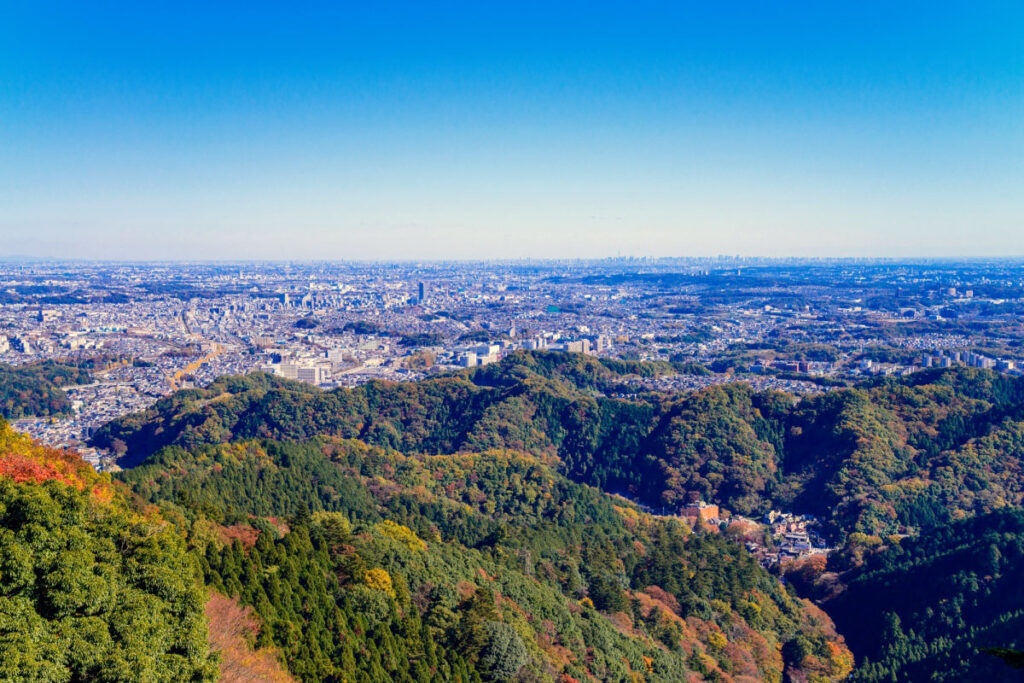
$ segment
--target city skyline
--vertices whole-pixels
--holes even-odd
[[[409,260],[662,256],[980,257],[1024,255],[1024,58],[1017,46],[1024,10],[1009,2],[947,5],[869,3],[838,9],[792,3],[769,7],[746,2],[720,6],[603,3],[485,7],[457,3],[429,8],[400,2],[385,9],[311,4],[285,15],[268,4],[152,7],[113,4],[92,10],[62,2],[10,8],[0,34],[0,229],[5,237],[0,256],[143,260]]]

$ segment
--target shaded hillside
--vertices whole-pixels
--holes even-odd
[[[675,505],[691,490],[734,511],[751,514],[777,506],[822,516],[836,535],[858,530],[875,535],[928,525],[1021,502],[1024,492],[1021,462],[1024,427],[1024,380],[966,368],[921,372],[906,378],[881,380],[821,395],[801,397],[775,392],[757,392],[742,384],[717,386],[685,395],[646,394],[633,401],[609,397],[628,375],[671,371],[671,366],[605,362],[575,354],[519,352],[496,365],[408,384],[373,382],[358,388],[327,391],[265,375],[222,378],[206,388],[179,392],[145,412],[116,420],[98,431],[94,442],[101,446],[127,445],[124,466],[133,466],[166,445],[195,446],[258,437],[303,441],[322,435],[357,439],[409,453],[450,453],[507,448],[560,458],[560,470],[572,479],[627,494],[654,506]]]
[[[1024,510],[1006,510],[931,529],[916,538],[908,538],[870,557],[863,566],[849,573],[847,590],[824,605],[848,640],[860,665],[850,681],[1024,681],[1024,671],[1014,669],[985,649],[1020,649],[1024,644]]]
[[[200,574],[176,530],[157,517],[137,514],[83,461],[71,462],[72,454],[39,448],[0,421],[0,679],[15,681],[172,681],[203,681],[216,679],[216,663],[209,653]]]
[[[790,596],[738,546],[716,535],[694,534],[676,521],[658,520],[558,474],[545,459],[506,451],[438,456],[408,456],[351,440],[322,439],[302,444],[258,440],[186,450],[171,447],[121,477],[143,497],[186,519],[210,585],[254,608],[265,625],[256,641],[279,648],[293,673],[304,680],[323,680],[350,673],[353,680],[427,680],[780,681],[787,667],[795,675],[839,679],[853,661],[824,614]],[[226,546],[221,540],[227,530],[242,540]]]
[[[70,412],[71,405],[61,386],[89,383],[91,379],[89,372],[81,368],[52,361],[45,361],[28,365],[16,366],[0,364],[0,418],[13,419],[35,416],[42,417]]]

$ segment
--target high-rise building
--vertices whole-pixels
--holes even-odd
[[[324,383],[329,379],[330,373],[328,368],[322,365],[312,365],[310,366],[299,366],[296,370],[296,379],[303,382],[318,385]]]
[[[586,339],[582,339],[580,340],[568,340],[562,345],[565,351],[569,352],[590,354],[591,350],[590,340]]]
[[[418,284],[418,301],[422,304],[425,300],[427,291],[426,286],[424,282],[420,281]]]
[[[287,378],[317,385],[327,382],[330,378],[330,364],[307,361],[295,361],[282,359],[280,362],[267,365],[262,370]]]

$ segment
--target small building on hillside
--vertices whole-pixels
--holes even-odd
[[[708,504],[702,501],[686,504],[681,510],[680,515],[694,525],[699,521],[710,524],[717,523],[720,517],[719,507],[714,504]]]

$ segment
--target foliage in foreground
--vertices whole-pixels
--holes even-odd
[[[12,438],[8,426],[0,421],[0,538],[0,681],[205,681],[216,679],[216,661],[210,656],[202,607],[205,596],[195,559],[188,555],[179,531],[162,520],[132,512],[104,482],[37,475],[17,480],[10,478],[9,460],[39,462],[44,474],[50,456],[62,455],[51,471],[66,473],[68,455],[37,447],[22,438]]]

